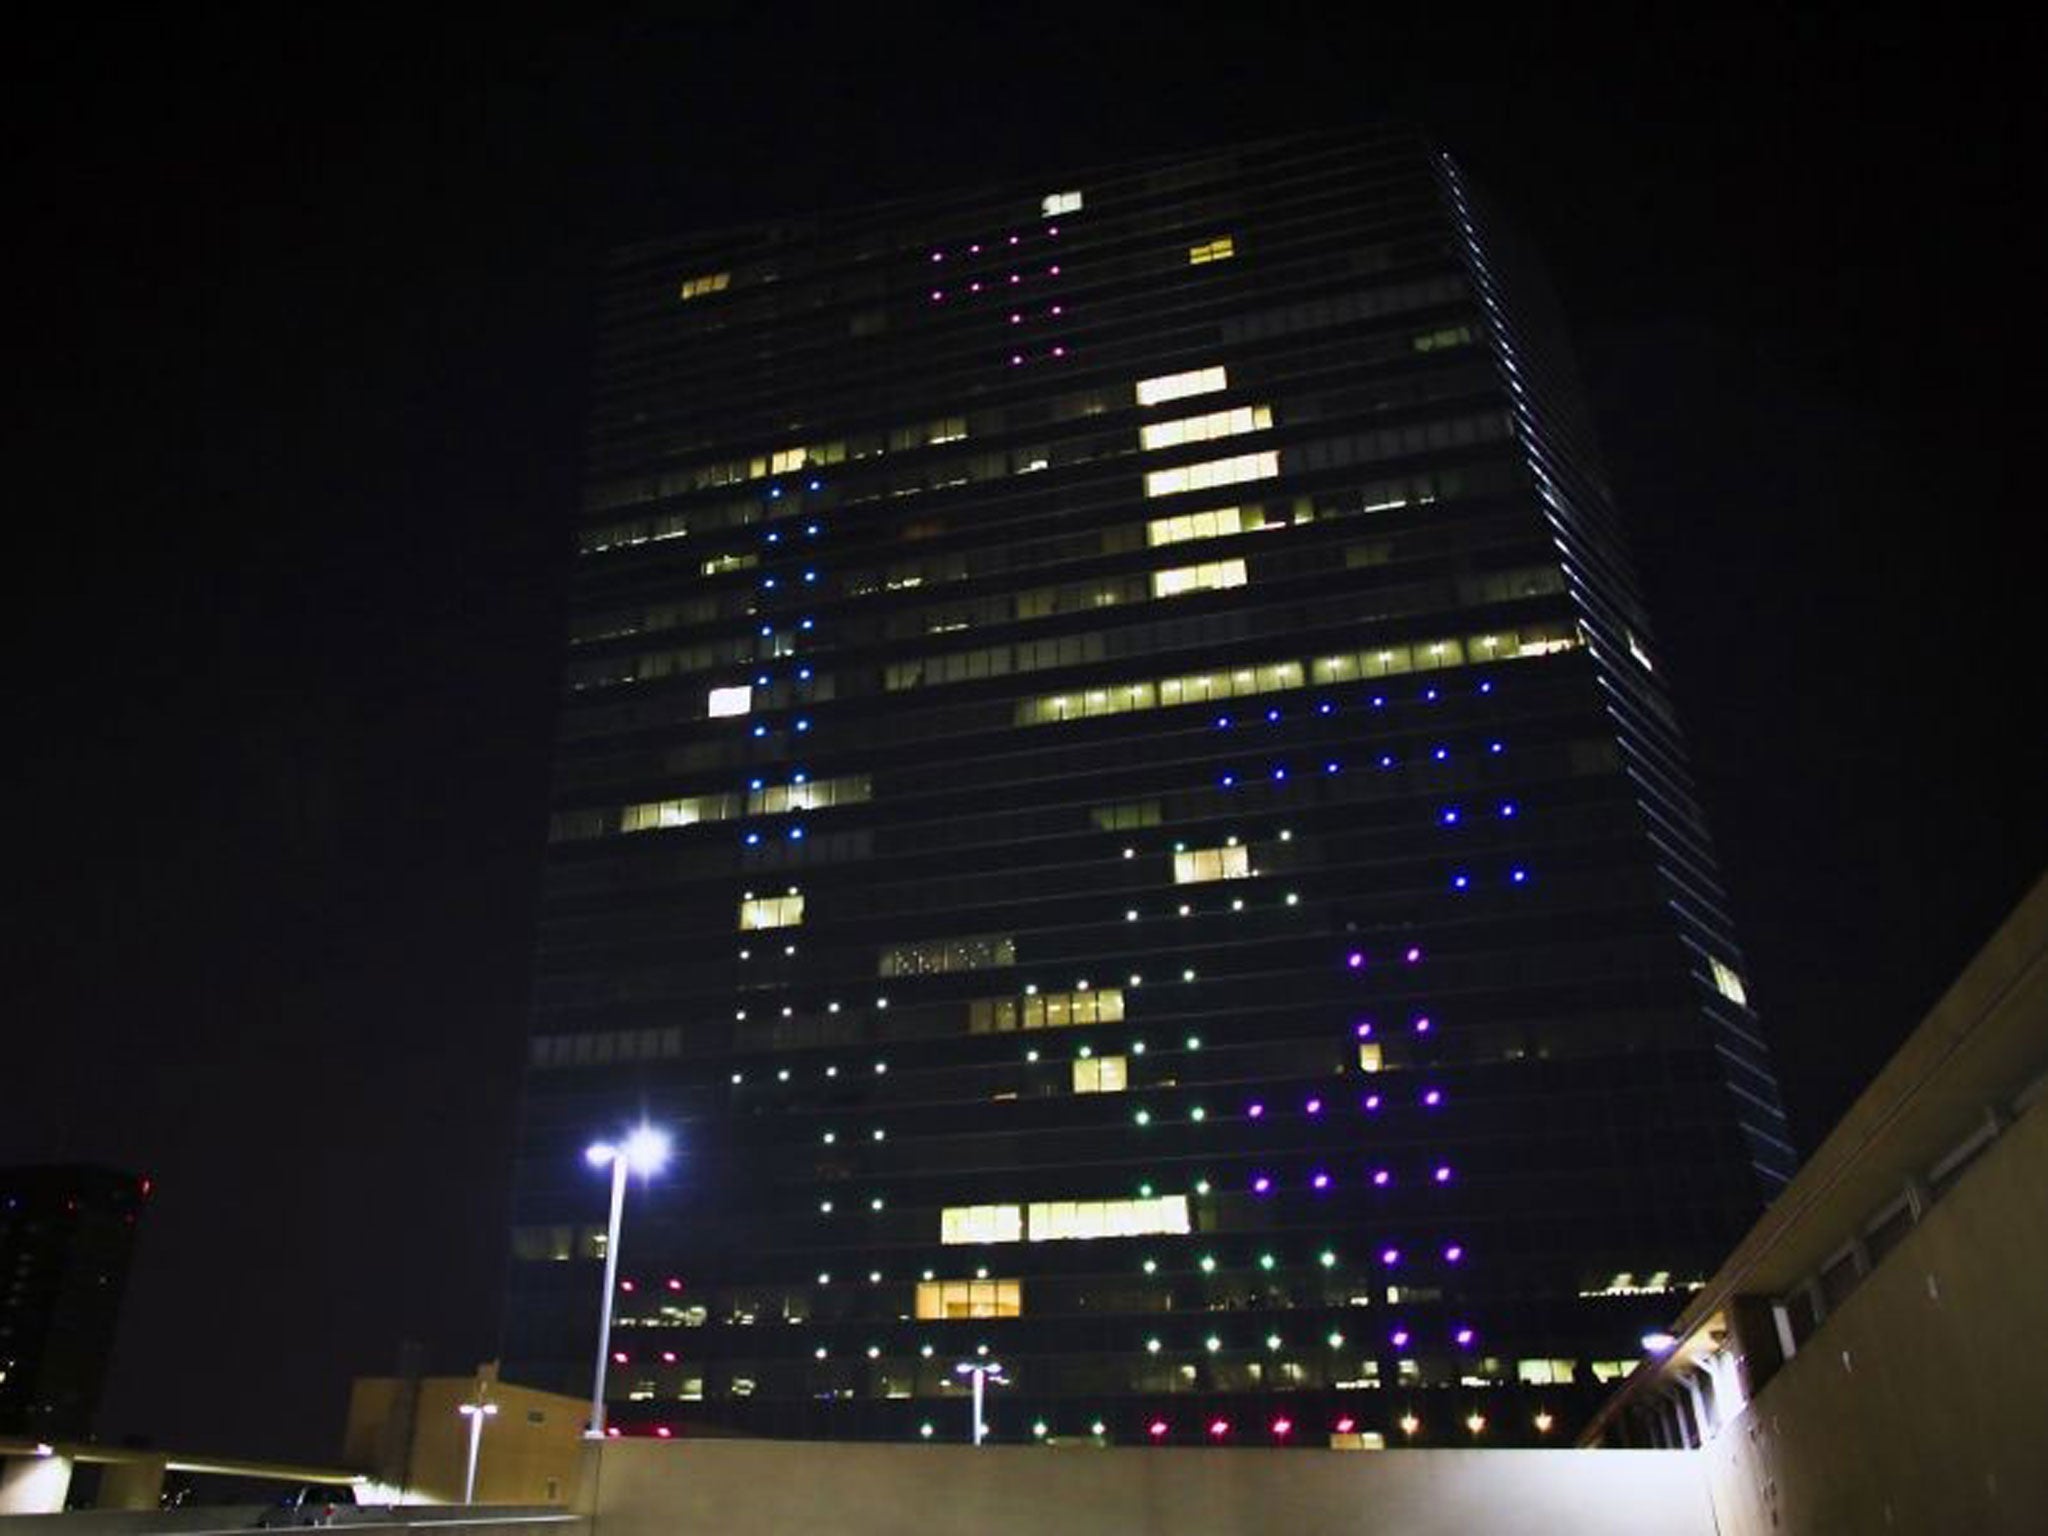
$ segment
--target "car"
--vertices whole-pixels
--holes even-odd
[[[256,1522],[257,1529],[332,1525],[339,1510],[356,1508],[354,1489],[346,1484],[306,1484],[294,1488],[264,1510]]]

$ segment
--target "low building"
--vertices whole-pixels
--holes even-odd
[[[1585,1444],[1701,1448],[1723,1536],[1770,1531],[2040,1531],[2048,1520],[2048,1458],[2040,1454],[2048,1387],[2048,1017],[2048,879],[2042,880],[1974,959],[1778,1199],[1669,1329],[1670,1345],[1642,1365],[1585,1431]]]
[[[567,1503],[573,1493],[588,1402],[500,1380],[496,1362],[485,1362],[472,1376],[393,1376],[357,1378],[352,1385],[343,1454],[344,1463],[365,1471],[393,1503],[450,1503],[463,1501],[472,1430],[469,1409],[482,1405],[486,1410],[477,1433],[474,1502],[489,1504],[546,1505]]]

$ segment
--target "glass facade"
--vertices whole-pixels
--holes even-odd
[[[635,248],[608,271],[518,1166],[505,1350],[510,1378],[575,1391],[593,1352],[605,1196],[580,1150],[643,1115],[674,1133],[679,1157],[627,1204],[608,1395],[619,1432],[964,1439],[967,1361],[1000,1359],[993,1435],[1177,1444],[1559,1443],[1791,1168],[1785,1128],[1645,619],[1555,324],[1529,260],[1426,140],[1397,131],[1305,139]]]

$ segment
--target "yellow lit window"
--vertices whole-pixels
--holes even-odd
[[[1249,850],[1242,844],[1221,847],[1189,850],[1175,853],[1174,876],[1176,883],[1201,883],[1226,879],[1246,878],[1254,873],[1249,861]]]
[[[827,808],[837,805],[863,803],[871,798],[871,779],[864,774],[833,779],[800,780],[787,785],[768,786],[749,792],[746,809],[754,815]]]
[[[701,573],[707,576],[717,575],[754,567],[757,563],[757,557],[752,554],[728,554],[709,558],[701,563]]]
[[[1067,1202],[1034,1202],[1029,1207],[1028,1240],[1032,1242],[1089,1239],[1103,1237],[1186,1234],[1191,1231],[1188,1203],[1184,1194],[1143,1199]]]
[[[941,1220],[941,1243],[948,1245],[1021,1241],[1023,1233],[1022,1207],[1015,1204],[944,1207]]]
[[[1241,587],[1247,583],[1246,565],[1242,558],[1158,571],[1152,574],[1152,590],[1155,597],[1162,598],[1194,591]]]
[[[1382,1046],[1376,1042],[1362,1042],[1358,1047],[1358,1057],[1360,1069],[1367,1073],[1377,1073],[1382,1069],[1383,1063]]]
[[[1711,959],[1710,964],[1715,987],[1724,997],[1740,1005],[1747,1005],[1746,991],[1741,976],[1725,963],[1717,959]]]
[[[1245,531],[1246,523],[1240,508],[1231,507],[1211,511],[1150,520],[1147,525],[1148,544],[1154,546],[1199,539],[1230,536]]]
[[[1570,1359],[1519,1359],[1516,1364],[1517,1381],[1533,1385],[1572,1385],[1575,1377],[1575,1362]]]
[[[707,713],[713,718],[747,714],[751,708],[751,687],[746,685],[711,688],[708,698]]]
[[[744,899],[739,906],[739,927],[743,930],[758,930],[800,925],[804,919],[804,896],[793,891],[783,896]]]
[[[1147,425],[1141,428],[1141,445],[1146,451],[1267,429],[1272,425],[1271,407],[1259,405],[1242,407]]]
[[[1220,391],[1228,387],[1226,368],[1220,365],[1141,380],[1135,385],[1139,405],[1148,406],[1194,395]]]
[[[969,1027],[971,1034],[1071,1027],[1122,1022],[1125,1016],[1123,990],[1114,986],[1053,993],[1029,993],[1023,996],[974,1000],[969,1005]]]
[[[1278,453],[1268,451],[1148,472],[1145,479],[1145,493],[1148,498],[1275,477],[1279,474]]]
[[[625,806],[621,813],[620,830],[625,833],[693,825],[700,821],[728,819],[737,813],[733,795],[716,795],[682,798]]]
[[[730,284],[730,272],[717,272],[684,279],[680,285],[679,294],[680,299],[688,300],[707,294],[725,290]]]
[[[1082,210],[1083,205],[1083,193],[1077,190],[1069,190],[1046,195],[1041,202],[1042,216],[1051,217]]]
[[[1189,263],[1197,265],[1228,259],[1234,256],[1234,242],[1231,236],[1225,235],[1191,246],[1188,253]]]
[[[1078,1059],[1072,1063],[1072,1076],[1073,1090],[1076,1094],[1122,1092],[1127,1088],[1127,1059],[1121,1055]]]
[[[916,1317],[920,1320],[951,1320],[1021,1316],[1021,1281],[1014,1279],[990,1280],[921,1281],[916,1292]]]
[[[1093,823],[1099,830],[1114,831],[1161,825],[1163,816],[1161,804],[1157,799],[1093,807],[1090,814]]]

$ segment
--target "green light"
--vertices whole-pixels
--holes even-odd
[[[1205,1178],[1197,1181],[1194,1187],[1194,1192],[1199,1195],[1208,1195],[1211,1190],[1211,1185]]]
[[[1151,1118],[1149,1111],[1141,1109],[1134,1114],[1135,1123],[1141,1127],[1149,1125]]]
[[[1278,1351],[1282,1346],[1282,1338],[1277,1334],[1269,1334],[1266,1339],[1266,1343],[1269,1350]]]
[[[1044,1438],[1048,1431],[1048,1427],[1042,1419],[1034,1422],[1032,1429],[1033,1437]]]
[[[1344,1342],[1343,1333],[1334,1331],[1327,1336],[1327,1343],[1332,1349],[1341,1348]]]
[[[1221,1346],[1221,1342],[1219,1336],[1211,1335],[1205,1341],[1205,1346],[1209,1352],[1217,1352]]]
[[[1190,1113],[1191,1120],[1198,1122],[1205,1120],[1206,1116],[1205,1108],[1199,1106],[1195,1106]]]
[[[921,1437],[927,1439],[931,1438],[934,1433],[934,1426],[928,1421],[920,1424],[918,1433]]]
[[[1141,1183],[1139,1187],[1139,1193],[1141,1197],[1148,1198],[1152,1197],[1153,1193],[1153,1185],[1148,1182],[1146,1183]]]
[[[1192,1051],[1200,1049],[1202,1044],[1201,1037],[1194,1035],[1189,1035],[1186,1040],[1186,1049]]]
[[[1142,1269],[1148,1276],[1157,1272],[1157,1264],[1154,1259],[1148,1258],[1143,1261]]]
[[[1091,1427],[1091,1433],[1098,1437],[1106,1434],[1106,1427],[1105,1422],[1098,1419],[1092,1422]]]
[[[1078,1052],[1080,1059],[1086,1060],[1092,1058],[1092,1048],[1084,1045],[1080,1048]]]
[[[1324,1250],[1319,1256],[1319,1261],[1324,1268],[1333,1268],[1337,1262],[1337,1255],[1332,1250]]]
[[[1216,1261],[1212,1255],[1204,1255],[1200,1261],[1200,1267],[1204,1273],[1213,1273],[1216,1268]]]
[[[1260,1255],[1258,1262],[1261,1268],[1268,1271],[1274,1270],[1276,1263],[1275,1257],[1268,1252]]]

